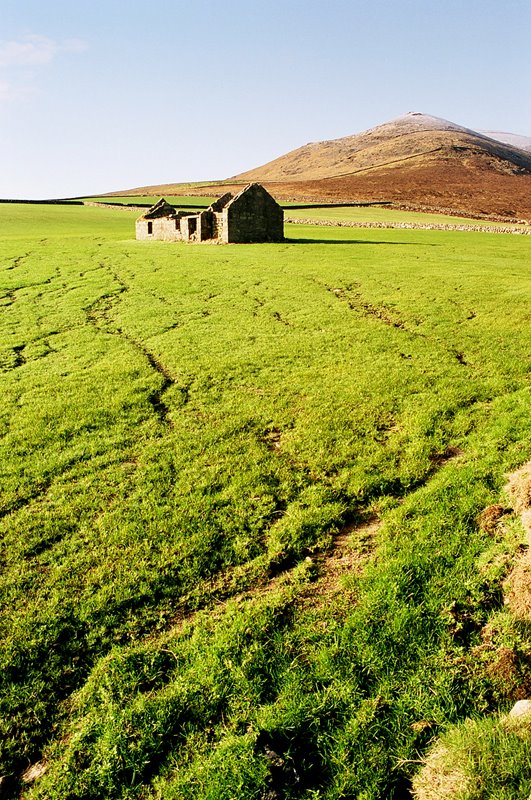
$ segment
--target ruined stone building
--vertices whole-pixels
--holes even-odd
[[[182,241],[193,242],[212,241],[224,243],[273,242],[282,241],[284,237],[283,228],[283,209],[260,184],[252,183],[234,196],[230,193],[225,194],[204,211],[196,212],[178,211],[163,199],[160,200],[136,221],[136,239],[143,240]]]

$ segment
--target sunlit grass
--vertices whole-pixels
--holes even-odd
[[[490,614],[500,606],[499,574],[481,572],[477,565],[493,541],[475,522],[482,508],[498,499],[505,471],[530,458],[529,353],[530,243],[526,237],[440,232],[286,226],[287,242],[273,245],[206,246],[134,241],[135,212],[77,207],[0,207],[0,360],[4,391],[0,414],[2,647],[0,658],[1,775],[11,776],[14,797],[27,764],[44,759],[48,770],[23,796],[49,798],[255,798],[265,791],[281,791],[286,798],[388,797],[412,773],[411,762],[440,727],[503,703],[483,675],[471,676],[463,664]],[[370,513],[384,522],[363,572],[346,573],[341,593],[319,588],[317,562],[340,529]],[[470,624],[462,633],[453,628],[451,608],[464,607]]]

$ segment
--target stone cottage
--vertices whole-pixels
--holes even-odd
[[[230,193],[225,194],[204,211],[198,212],[178,211],[163,199],[160,200],[136,221],[136,239],[143,240],[182,241],[193,242],[211,241],[224,243],[275,242],[284,241],[283,222],[283,209],[260,184],[252,183],[234,196]]]

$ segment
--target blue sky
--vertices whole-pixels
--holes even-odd
[[[506,131],[531,136],[531,0],[325,0],[246,0],[159,0],[152,2],[130,0],[0,0],[0,197],[39,198],[95,193],[166,182],[224,178],[266,162],[306,142],[340,137],[359,132],[409,111],[421,111],[477,129]]]

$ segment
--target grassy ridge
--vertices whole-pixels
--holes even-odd
[[[498,557],[515,541],[494,543],[475,523],[480,509],[497,499],[505,470],[529,458],[530,425],[528,381],[529,244],[524,238],[476,234],[290,227],[286,244],[216,247],[133,242],[133,215],[103,209],[2,207],[2,361],[5,395],[2,413],[2,575],[2,774],[11,775],[13,797],[23,768],[43,757],[48,771],[23,796],[59,798],[134,797],[255,798],[265,790],[289,797],[382,797],[406,785],[417,752],[442,725],[504,704],[506,691],[463,667],[485,621],[500,610]],[[347,552],[364,560],[364,570],[345,570],[344,584],[327,578],[326,553],[342,526],[363,520],[377,514],[384,525],[370,544],[351,533]],[[526,641],[504,629],[521,653]],[[455,608],[469,621],[456,630]]]
[[[107,197],[103,196],[83,198],[86,200],[84,201],[97,202],[104,204],[111,204],[126,205],[131,203],[148,207],[151,207],[160,198],[153,196],[133,196],[113,196]],[[186,207],[188,206],[206,208],[217,198],[213,196],[207,197],[197,196],[169,195],[164,197],[169,203],[177,207],[181,206]]]

